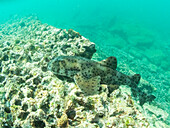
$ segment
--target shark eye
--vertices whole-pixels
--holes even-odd
[[[59,64],[60,63],[62,64],[66,62],[63,60],[59,60]]]

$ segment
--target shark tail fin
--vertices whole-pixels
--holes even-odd
[[[153,95],[148,95],[145,93],[142,94],[144,95],[139,95],[139,100],[141,107],[144,103],[148,102],[152,102],[156,97]]]
[[[141,78],[140,74],[137,74],[133,75],[131,79],[132,79],[132,80],[135,84],[139,84],[140,78]]]

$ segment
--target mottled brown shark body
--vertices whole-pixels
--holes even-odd
[[[72,79],[74,79],[75,82],[79,87],[86,95],[90,95],[93,94],[99,90],[100,84],[115,85],[128,85],[133,89],[131,90],[136,90],[141,91],[137,88],[137,84],[139,83],[141,76],[138,74],[131,76],[126,75],[116,70],[117,66],[117,61],[116,57],[110,57],[105,60],[98,62],[88,59],[82,57],[74,56],[60,56],[51,61],[50,66],[50,70],[55,74],[59,76],[63,76],[68,77]]]

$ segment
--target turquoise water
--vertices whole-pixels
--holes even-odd
[[[158,1],[160,0],[154,1],[137,1],[133,0],[127,1],[128,0],[113,1],[109,0],[105,1],[101,0],[96,1],[84,0],[81,1],[75,0],[70,1],[66,0],[51,0],[47,1],[43,0],[28,0],[24,1],[20,0],[0,0],[0,15],[1,17],[0,22],[4,22],[11,16],[16,14],[19,15],[25,15],[36,14],[40,20],[46,23],[61,27],[65,27],[61,24],[69,25],[67,26],[70,27],[81,25],[92,24],[96,24],[96,26],[100,24],[106,24],[115,18],[124,20],[125,21],[136,22],[158,31],[165,35],[160,36],[168,36],[170,27],[169,21],[170,13],[169,6],[170,4],[168,0]]]
[[[19,17],[23,17],[32,15],[37,16],[40,21],[59,28],[68,29],[73,29],[78,32],[85,37],[96,44],[102,55],[107,56],[114,56],[118,57],[118,63],[120,67],[123,62],[128,64],[133,71],[141,74],[142,78],[146,80],[153,85],[156,90],[152,92],[156,97],[154,105],[162,109],[168,113],[170,113],[170,86],[169,82],[170,78],[170,31],[170,1],[166,0],[158,1],[160,0],[149,0],[151,1],[143,0],[96,0],[52,0],[0,0],[0,24],[3,24],[12,18]],[[132,57],[126,60],[124,60],[122,56],[127,56]],[[169,117],[164,121],[168,124],[170,120]]]

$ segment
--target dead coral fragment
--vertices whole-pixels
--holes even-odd
[[[75,38],[76,37],[77,38],[82,36],[80,35],[79,32],[74,31],[73,29],[69,29],[68,32],[69,36],[71,36],[71,38]]]
[[[64,113],[58,121],[58,127],[67,127],[68,125],[68,118],[66,114]]]

